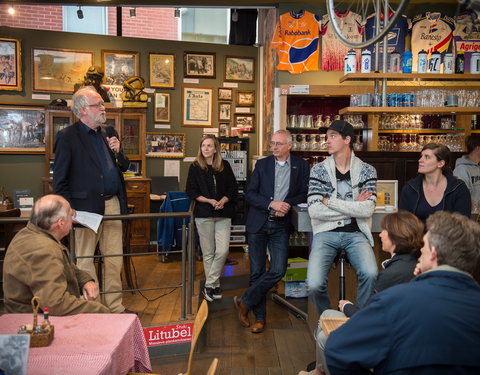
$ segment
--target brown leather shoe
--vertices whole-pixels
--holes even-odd
[[[250,323],[248,315],[249,311],[248,307],[242,302],[240,297],[236,296],[235,295],[233,299],[236,309],[237,307],[238,313],[238,318],[242,326],[247,328],[250,327]]]
[[[254,333],[261,333],[264,331],[266,322],[265,320],[255,320],[255,322],[251,329],[251,332]]]

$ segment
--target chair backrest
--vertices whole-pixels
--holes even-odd
[[[14,236],[14,232],[15,224],[13,223],[6,223],[4,224],[0,224],[0,232],[4,232],[4,246],[5,250],[7,249],[9,244],[13,238]],[[11,209],[3,211],[0,211],[0,218],[15,217],[20,217],[22,211],[18,208],[14,208],[16,209]]]
[[[151,193],[154,194],[161,195],[165,194],[170,191],[179,191],[179,186],[178,177],[174,176],[152,176],[151,187]]]
[[[190,352],[189,357],[187,370],[183,375],[191,375],[191,368],[194,349],[198,339],[200,333],[207,319],[208,315],[208,305],[206,300],[203,300],[197,313],[194,323]]]
[[[214,358],[207,372],[207,375],[215,375],[216,370],[218,363],[218,358]]]

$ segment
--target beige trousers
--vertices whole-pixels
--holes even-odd
[[[99,243],[99,249],[102,255],[123,254],[122,238],[123,234],[122,229],[122,222],[119,220],[109,220],[101,223],[97,233],[87,228],[75,228],[75,250],[76,256],[93,256],[97,243]],[[105,257],[102,290],[106,292],[122,289],[121,276],[121,272],[123,261],[123,257]],[[126,309],[122,304],[122,293],[110,293],[102,295],[102,302],[110,309],[112,313],[118,313],[122,312]],[[98,285],[98,280],[93,261],[93,258],[77,259],[77,266],[81,269],[89,273]],[[114,197],[105,201],[105,215],[109,215],[120,214],[120,207],[118,197]]]

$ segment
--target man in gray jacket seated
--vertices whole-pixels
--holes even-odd
[[[41,308],[48,308],[51,315],[61,316],[82,313],[110,313],[109,309],[97,300],[99,293],[98,287],[89,274],[79,269],[69,260],[67,248],[60,242],[71,230],[74,211],[63,197],[56,195],[46,195],[38,200],[34,205],[30,222],[14,238],[8,248],[4,263],[3,287],[4,291],[5,309],[7,313],[32,313],[31,300],[33,296],[39,296],[41,300]]]
[[[480,165],[479,167],[480,159],[480,135],[474,134],[467,137],[466,142],[467,154],[456,160],[455,168],[453,174],[457,177],[463,180],[469,189],[472,201],[472,213],[476,213],[480,212]]]
[[[352,149],[354,134],[353,126],[346,121],[338,120],[332,123],[327,131],[326,143],[328,152],[331,156],[311,169],[308,197],[308,211],[311,219],[314,236],[308,264],[307,277],[308,291],[314,302],[319,316],[325,310],[331,308],[327,287],[327,275],[336,255],[341,249],[345,249],[350,262],[355,269],[358,279],[357,306],[363,307],[371,294],[378,271],[375,257],[372,248],[374,244],[371,232],[371,220],[376,202],[376,186],[377,176],[375,168],[356,157]]]

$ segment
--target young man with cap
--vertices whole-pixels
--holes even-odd
[[[315,304],[319,315],[325,310],[330,308],[330,302],[327,290],[327,275],[335,257],[341,249],[345,249],[349,261],[356,270],[358,281],[356,305],[363,307],[370,295],[377,275],[378,269],[372,247],[374,243],[371,231],[371,218],[376,204],[376,186],[377,176],[375,168],[357,158],[352,150],[354,135],[353,125],[341,120],[336,120],[328,127],[326,140],[327,150],[330,156],[321,163],[314,166],[310,175],[308,198],[308,208],[314,235],[307,273],[307,282],[309,293]]]

